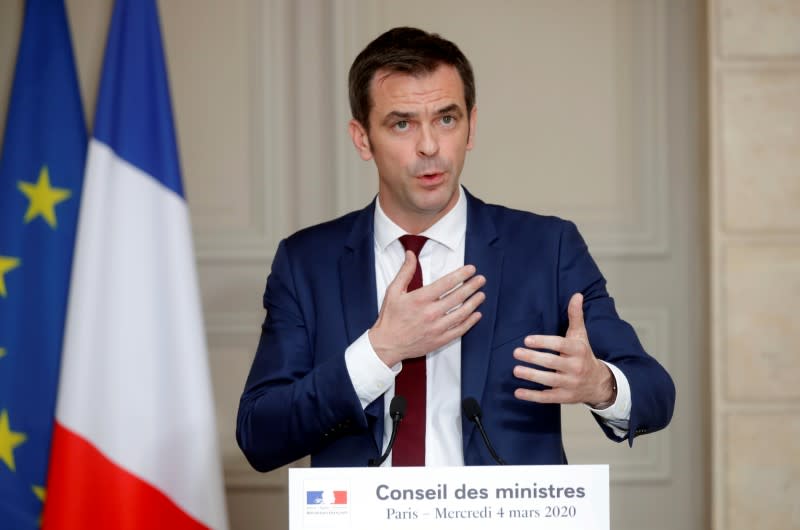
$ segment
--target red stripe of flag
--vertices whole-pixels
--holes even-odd
[[[49,471],[43,530],[80,529],[86,530],[97,529],[136,530],[149,529],[198,530],[207,528],[178,507],[174,502],[161,492],[111,461],[85,439],[56,423],[52,442],[51,461],[57,463]]]

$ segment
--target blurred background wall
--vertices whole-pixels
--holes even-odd
[[[709,5],[709,108],[711,200],[709,204],[711,241],[712,389],[713,520],[716,528],[800,528],[800,361],[800,319],[795,307],[800,291],[800,1],[716,0]]]
[[[633,449],[608,443],[580,407],[565,408],[565,438],[571,463],[611,463],[613,529],[663,529],[740,528],[800,528],[800,385],[800,331],[792,306],[800,290],[800,0],[405,0],[163,0],[159,1],[186,189],[192,215],[232,529],[286,529],[286,469],[262,475],[249,469],[234,442],[236,406],[258,338],[264,282],[277,241],[297,229],[365,205],[377,190],[373,167],[358,160],[347,136],[346,74],[352,59],[371,38],[392,26],[409,24],[435,31],[456,42],[472,62],[476,72],[479,116],[476,148],[469,156],[462,178],[469,190],[488,201],[569,218],[577,223],[606,276],[622,316],[635,326],[647,349],[671,371],[679,391],[675,418],[666,432],[638,439]],[[112,0],[67,0],[87,120],[91,123]],[[0,118],[4,122],[24,4],[22,0],[0,1]]]

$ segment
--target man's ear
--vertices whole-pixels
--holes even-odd
[[[469,134],[466,149],[471,150],[474,145],[474,138],[476,133],[477,119],[477,106],[473,106],[472,110],[470,111],[469,122]]]
[[[371,160],[373,156],[367,131],[359,121],[352,119],[349,123],[348,129],[355,147],[360,157],[365,161]]]

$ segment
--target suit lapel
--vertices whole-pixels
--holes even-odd
[[[467,193],[468,203],[467,226],[465,248],[465,264],[474,264],[478,273],[484,275],[487,281],[483,291],[487,297],[478,310],[482,315],[481,320],[466,334],[462,337],[461,398],[473,397],[480,402],[485,388],[496,316],[504,253],[497,236],[494,222],[490,215],[489,208],[481,201]],[[468,443],[475,425],[462,415],[463,444],[465,457]]]
[[[374,200],[372,204],[357,214],[353,227],[345,243],[345,248],[340,261],[340,276],[343,310],[349,345],[353,342],[375,323],[378,312],[375,273],[374,242]],[[377,399],[365,409],[378,452],[382,448],[383,436],[383,397]]]

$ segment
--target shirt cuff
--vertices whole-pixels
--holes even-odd
[[[349,346],[345,352],[345,361],[347,370],[354,388],[364,410],[371,403],[387,391],[393,385],[395,377],[401,370],[402,364],[398,363],[392,368],[387,367],[374,351],[369,340],[367,331]]]
[[[600,417],[607,426],[609,426],[618,437],[624,438],[627,434],[631,410],[631,398],[629,382],[623,372],[618,368],[612,364],[603,361],[610,369],[616,381],[617,391],[616,399],[612,405],[604,409],[596,409],[589,407],[591,411]]]

